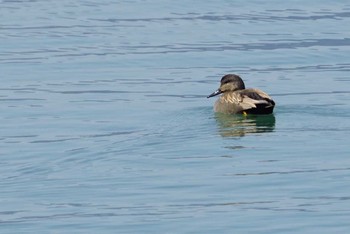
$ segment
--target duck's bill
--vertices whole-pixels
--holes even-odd
[[[219,89],[217,90],[208,96],[206,97],[209,98],[220,94],[223,92]]]

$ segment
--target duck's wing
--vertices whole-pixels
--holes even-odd
[[[271,97],[266,93],[258,89],[246,89],[238,91],[241,98],[240,102],[240,106],[242,106],[243,110],[252,109],[250,108],[255,108],[258,106],[273,107],[275,104]]]

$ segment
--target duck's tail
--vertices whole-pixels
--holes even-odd
[[[275,106],[275,102],[271,99],[265,99],[266,102],[264,103],[255,104],[256,107],[255,108],[251,108],[244,111],[248,114],[257,114],[255,115],[264,114],[272,114]]]

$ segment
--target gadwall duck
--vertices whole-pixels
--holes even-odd
[[[248,88],[250,89],[245,89],[245,85],[242,79],[238,75],[232,74],[228,74],[222,77],[220,87],[214,92],[207,97],[208,98],[221,94],[220,98],[216,101],[214,107],[214,111],[217,112],[232,114],[241,114],[245,115],[250,114],[272,114],[275,104],[275,103],[269,95],[262,91],[258,89]]]

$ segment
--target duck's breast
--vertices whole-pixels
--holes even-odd
[[[239,103],[238,97],[234,96],[236,95],[228,94],[224,94],[215,102],[214,106],[214,110],[215,112],[226,113],[238,113],[242,111],[243,110]]]

